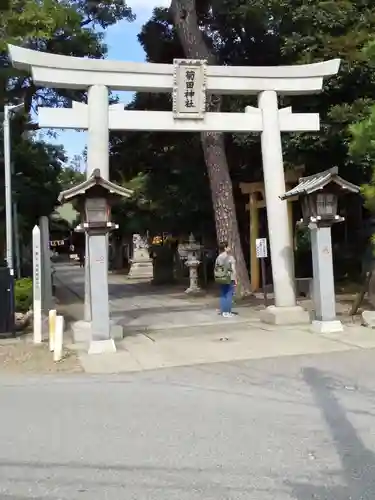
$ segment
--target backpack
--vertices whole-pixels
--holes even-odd
[[[215,282],[219,284],[230,284],[232,280],[232,269],[231,264],[229,260],[226,260],[222,263],[218,263],[218,261],[216,261],[214,270],[214,274]]]

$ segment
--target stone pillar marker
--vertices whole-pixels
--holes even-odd
[[[32,232],[32,244],[33,266],[33,339],[34,343],[41,343],[43,339],[42,338],[42,287],[41,270],[42,266],[41,235],[40,228],[36,225],[35,225]]]
[[[89,354],[94,354],[104,352],[115,352],[116,350],[113,337],[111,339],[110,317],[108,287],[108,270],[106,254],[107,254],[107,244],[105,235],[99,234],[93,234],[89,236],[89,244],[90,250],[89,254],[90,274],[92,280],[91,293],[91,303],[92,307],[91,316],[91,340],[89,350]]]
[[[311,238],[311,249],[312,255],[314,283],[313,288],[313,297],[315,312],[315,317],[313,321],[313,328],[320,332],[328,331],[331,332],[344,330],[341,322],[336,319],[336,307],[333,267],[331,233],[331,226],[321,227],[311,222],[309,226]]]
[[[42,216],[39,221],[41,244],[41,254],[42,266],[41,277],[43,285],[42,286],[42,308],[45,315],[48,315],[49,310],[53,308],[52,279],[52,271],[50,249],[49,243],[50,239],[49,234],[49,220],[47,216]]]
[[[88,326],[91,321],[91,298],[90,277],[89,244],[88,239],[88,235],[89,234],[85,233],[85,266],[84,271],[85,275],[84,290],[84,320]]]

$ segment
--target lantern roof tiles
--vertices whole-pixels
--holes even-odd
[[[299,178],[299,184],[279,197],[284,200],[292,197],[311,194],[326,187],[328,184],[333,183],[339,186],[343,190],[354,193],[359,193],[360,187],[344,179],[338,175],[338,167],[334,167],[328,170],[309,176]]]
[[[87,191],[96,186],[102,187],[104,189],[111,195],[116,195],[121,197],[128,198],[133,195],[133,191],[106,180],[101,176],[100,169],[95,169],[92,173],[90,177],[81,183],[61,192],[58,198],[60,204],[66,203],[72,201],[77,197],[85,195]]]

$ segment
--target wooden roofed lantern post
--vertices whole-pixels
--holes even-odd
[[[335,167],[312,176],[300,178],[298,185],[279,197],[286,201],[295,197],[300,197],[303,217],[300,222],[310,229],[313,270],[313,285],[314,319],[312,323],[312,329],[319,333],[338,332],[343,330],[342,322],[337,319],[333,267],[331,233],[331,228],[334,223],[341,222],[345,219],[338,214],[338,195],[348,193],[359,193],[360,187],[345,180],[338,175],[338,168]]]
[[[260,265],[259,260],[256,255],[256,239],[260,237],[259,228],[259,213],[262,208],[266,208],[266,202],[264,184],[263,182],[242,182],[239,186],[243,195],[249,195],[249,202],[245,208],[249,211],[250,227],[250,237],[249,241],[250,253],[250,274],[251,286],[253,291],[260,289]],[[293,170],[287,170],[285,173],[286,188],[288,189],[297,182],[304,170],[303,165]],[[287,204],[291,244],[294,249],[294,230],[293,207],[292,202],[297,200],[298,196],[288,200],[288,206]]]
[[[114,338],[123,337],[123,331],[121,325],[110,325],[110,318],[108,288],[108,253],[107,236],[112,230],[117,229],[118,225],[111,222],[111,206],[121,198],[128,198],[134,193],[103,178],[99,169],[95,169],[86,181],[60,193],[59,198],[60,203],[72,202],[74,207],[80,212],[82,223],[77,226],[76,231],[83,232],[87,235],[86,259],[90,270],[89,277],[90,302],[91,306],[91,324],[84,321],[78,321],[73,329],[75,341],[85,341],[89,343],[89,354],[95,354],[105,352],[116,352]]]

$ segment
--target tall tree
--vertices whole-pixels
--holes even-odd
[[[226,154],[223,133],[201,132],[201,138],[203,151],[210,182],[212,199],[216,225],[217,237],[219,241],[228,241],[233,250],[237,263],[239,285],[238,290],[241,295],[252,292],[247,268],[243,253],[239,232],[231,179]],[[215,54],[208,45],[208,39],[204,37],[204,32],[200,29],[195,0],[172,0],[170,9],[177,32],[186,57],[193,59],[205,59],[210,64],[218,63]],[[208,102],[208,110],[219,112],[222,106],[222,96],[211,96]]]
[[[23,135],[24,126],[22,116],[12,122],[12,160],[14,171],[12,186],[13,200],[17,205],[19,235],[25,244],[30,240],[32,228],[37,222],[39,217],[43,215],[48,215],[53,211],[60,190],[60,186],[58,178],[61,170],[60,164],[65,158],[63,148],[36,140],[28,135]],[[0,197],[0,241],[3,241],[5,217],[4,197]],[[4,171],[3,158],[0,157],[0,192],[4,193]],[[3,135],[0,133],[0,151],[3,151]],[[2,250],[4,246],[0,244]]]
[[[145,229],[155,234],[165,231],[182,234],[188,234],[192,231],[196,234],[209,233],[213,222],[208,176],[204,168],[204,162],[198,134],[137,132],[122,134],[111,134],[111,174],[115,180],[135,191],[135,195],[125,204],[131,211],[133,219],[132,224],[136,221]],[[147,94],[139,93],[127,107],[129,109],[170,109],[170,97],[163,94]]]
[[[62,166],[58,179],[59,184],[61,190],[66,190],[84,181],[86,177],[84,173],[73,163],[69,165]]]
[[[372,167],[372,173],[370,181],[362,186],[362,193],[365,198],[366,206],[372,213],[375,213],[375,99],[372,99],[368,104],[364,117],[353,124],[348,128],[351,134],[350,151],[352,157],[363,162],[370,163]],[[375,70],[375,40],[373,39],[364,47],[363,54],[365,58],[367,58],[370,66]]]
[[[197,0],[195,4],[200,33],[211,52],[215,55],[218,64],[246,66],[285,65],[311,63],[337,57],[342,59],[339,75],[326,81],[321,94],[309,96],[280,97],[280,106],[292,106],[298,112],[318,112],[321,117],[321,131],[316,133],[288,134],[283,135],[284,162],[287,168],[304,165],[308,174],[337,165],[341,174],[356,183],[362,184],[369,179],[372,163],[368,156],[359,161],[347,154],[350,137],[348,125],[367,115],[375,93],[375,73],[361,51],[364,44],[375,31],[375,8],[372,0],[246,0]],[[178,150],[185,140],[185,151],[196,152],[194,165],[200,163],[202,154],[198,153],[197,138],[192,133],[187,144],[185,134],[136,134],[138,147],[131,149],[131,141],[125,141],[123,149],[115,160],[120,170],[131,169],[137,166],[137,173],[146,172],[151,186],[161,183],[167,168],[174,169],[176,165],[169,155],[166,163],[162,161],[153,169],[155,158],[162,157],[163,148]],[[262,173],[259,137],[253,134],[225,134],[225,145],[238,210],[243,202],[234,187],[241,181],[262,181]],[[155,9],[154,14],[142,29],[139,37],[149,62],[169,63],[175,58],[180,58],[185,56],[168,10]],[[256,105],[252,96],[237,97],[223,96],[222,101],[223,111],[243,111],[246,105]],[[141,109],[172,109],[170,100],[161,106],[159,95],[139,94],[143,96]],[[181,176],[174,188],[176,193],[186,193],[182,187],[189,186],[191,168],[181,169]],[[204,182],[202,172],[197,169],[193,174],[197,185]],[[168,207],[161,205],[160,213]]]
[[[7,0],[7,8],[1,12],[0,21],[0,110],[7,103],[11,104],[22,100],[25,104],[25,115],[12,120],[12,158],[16,175],[13,183],[14,199],[18,201],[18,210],[26,232],[30,229],[39,215],[49,215],[55,204],[60,188],[58,177],[60,173],[60,161],[66,160],[62,149],[37,140],[34,136],[22,137],[24,131],[37,127],[27,119],[32,105],[67,105],[70,99],[85,99],[84,92],[37,88],[32,80],[31,75],[15,70],[10,63],[7,51],[7,44],[12,43],[28,48],[60,54],[84,57],[101,58],[106,55],[107,48],[104,42],[103,30],[120,20],[125,19],[131,21],[133,17],[130,9],[123,0],[102,0],[98,2],[87,0]],[[3,171],[0,167],[0,183],[4,181],[1,177]],[[5,219],[3,210],[0,223]]]

